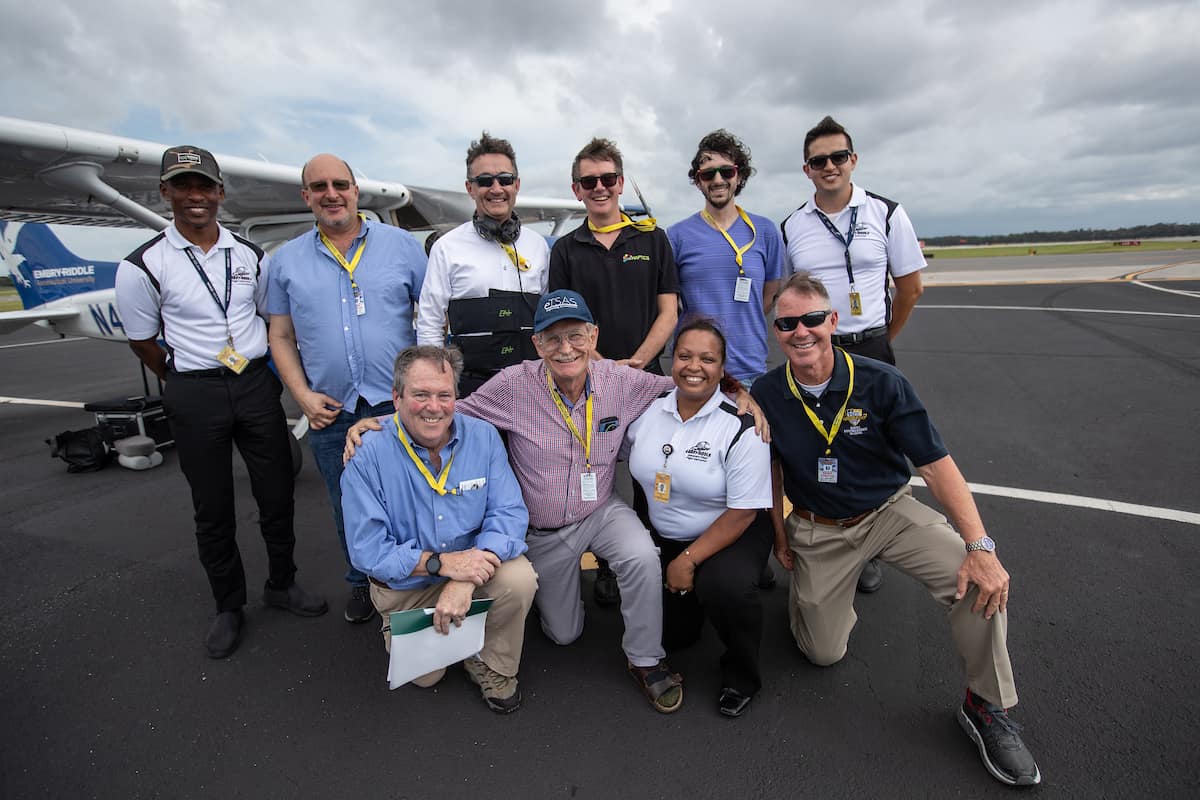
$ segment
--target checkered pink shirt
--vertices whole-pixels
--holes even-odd
[[[659,394],[673,387],[672,379],[602,360],[591,363],[590,373],[593,402],[592,470],[596,473],[598,500],[582,501],[580,475],[586,470],[584,448],[574,437],[555,404],[546,381],[546,368],[540,359],[508,367],[467,398],[457,402],[456,410],[487,421],[508,433],[509,458],[523,493],[532,527],[543,529],[560,527],[580,521],[611,496],[617,457],[628,425],[644,411]],[[571,411],[576,428],[586,437],[586,405],[582,396]]]

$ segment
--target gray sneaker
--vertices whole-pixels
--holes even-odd
[[[517,710],[520,706],[522,698],[517,677],[504,676],[491,669],[488,665],[476,656],[471,656],[463,661],[463,666],[469,678],[480,687],[482,697],[490,709],[498,713],[507,714]]]

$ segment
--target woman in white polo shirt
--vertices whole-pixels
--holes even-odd
[[[718,390],[725,364],[726,342],[720,330],[709,320],[697,319],[684,324],[676,339],[671,371],[676,388],[654,402],[627,430],[630,471],[647,495],[653,537],[660,548],[664,577],[664,645],[669,651],[697,641],[706,617],[713,625],[726,648],[721,660],[722,688],[718,703],[721,713],[735,717],[742,714],[761,685],[758,659],[762,627],[762,607],[756,584],[772,546],[773,536],[767,511],[772,503],[769,448],[755,434],[751,417],[739,417],[733,405]]]

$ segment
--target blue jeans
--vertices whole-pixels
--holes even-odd
[[[331,425],[319,430],[310,429],[308,436],[310,445],[317,467],[325,482],[343,555],[348,567],[345,580],[353,586],[367,585],[368,576],[350,564],[342,513],[340,480],[343,470],[342,456],[348,429],[358,420],[367,416],[379,416],[393,413],[395,409],[391,399],[372,407],[360,397],[353,411],[343,410]]]

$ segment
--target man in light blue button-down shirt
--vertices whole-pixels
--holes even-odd
[[[327,486],[337,532],[345,554],[345,537],[340,503],[341,451],[347,427],[362,416],[391,413],[392,366],[397,353],[414,342],[413,310],[423,283],[426,265],[423,249],[407,231],[367,219],[357,213],[358,186],[348,165],[336,156],[325,154],[313,157],[302,169],[302,196],[316,217],[316,227],[284,245],[275,253],[267,305],[271,316],[269,335],[271,352],[282,379],[310,422],[309,438],[316,462]],[[344,616],[349,622],[366,622],[374,616],[365,575],[349,564],[346,579],[352,587]]]
[[[391,648],[390,612],[433,606],[433,627],[443,634],[462,621],[475,597],[493,598],[485,623],[484,644],[478,655],[463,662],[468,676],[478,684],[489,707],[500,713],[512,712],[521,704],[516,675],[523,645],[525,619],[537,587],[537,577],[525,556],[528,513],[500,436],[492,424],[455,413],[455,390],[463,366],[459,351],[427,345],[405,349],[396,361],[393,399],[397,412],[387,420],[382,435],[366,438],[342,476],[342,499],[349,555],[354,566],[370,576],[370,598],[383,617],[384,646]],[[422,687],[432,686],[445,674],[444,668],[412,681]]]

